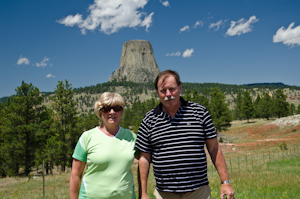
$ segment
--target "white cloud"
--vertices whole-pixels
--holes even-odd
[[[218,30],[220,26],[224,24],[226,21],[227,20],[222,21],[224,20],[221,20],[215,23],[211,23],[209,26],[209,28],[214,28],[216,32]]]
[[[77,24],[81,23],[83,20],[82,21],[82,16],[80,14],[76,14],[75,16],[70,15],[65,18],[58,21],[58,23],[63,24],[65,24],[65,26],[69,26],[72,27]]]
[[[151,14],[145,17],[143,22],[142,22],[140,26],[145,26],[146,27],[146,31],[148,32],[148,28],[151,26],[152,22],[152,17],[154,13],[153,11]]]
[[[286,30],[284,27],[282,27],[279,29],[277,31],[275,35],[273,35],[273,43],[284,42],[282,43],[289,46],[300,45],[300,25],[294,28],[293,27],[295,23],[293,21]]]
[[[203,21],[199,21],[199,20],[195,23],[194,28],[195,28],[199,26],[201,26],[201,28],[204,24],[204,22]]]
[[[29,65],[30,63],[29,59],[25,57],[20,56],[17,62],[17,65],[23,65],[21,64]]]
[[[52,77],[53,78],[57,77],[55,76],[50,73],[45,77],[50,78]]]
[[[46,57],[44,57],[44,58],[40,63],[36,63],[35,66],[40,67],[46,67],[48,64],[50,59]]]
[[[180,33],[186,31],[190,30],[189,29],[189,27],[190,26],[186,25],[184,27],[180,29]]]
[[[191,57],[193,52],[194,52],[194,49],[192,48],[190,49],[186,49],[186,50],[183,54],[182,56],[185,58]]]
[[[241,36],[239,35],[244,34],[252,31],[252,24],[256,23],[259,20],[255,18],[257,17],[255,16],[251,16],[248,21],[244,21],[246,20],[243,18],[242,18],[236,22],[235,21],[231,21],[231,23],[230,27],[227,31],[225,35],[234,36],[236,35]]]
[[[159,1],[166,7],[170,7],[169,1]]]
[[[81,14],[70,15],[63,19],[57,21],[57,22],[66,26],[78,26],[81,30],[82,34],[86,34],[86,30],[94,31],[97,27],[101,28],[98,30],[106,34],[109,34],[117,32],[122,28],[126,27],[133,28],[139,26],[146,27],[146,31],[151,26],[152,22],[153,11],[150,15],[145,15],[147,14],[138,10],[143,8],[148,2],[148,0],[94,0],[93,4],[88,7],[89,15],[84,20]]]
[[[181,54],[178,50],[175,54],[174,52],[172,53],[167,53],[166,56],[180,56]]]

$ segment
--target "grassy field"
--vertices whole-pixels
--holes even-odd
[[[282,128],[272,125],[266,125],[271,121],[261,120],[255,120],[248,123],[241,121],[235,121],[229,131],[221,133],[224,139],[224,143],[220,143],[225,156],[232,184],[236,192],[235,197],[238,199],[256,198],[263,199],[300,198],[300,129],[300,125],[296,126],[289,126]],[[14,177],[0,179],[0,199],[5,198],[43,198],[43,180],[41,176],[34,176],[33,179]],[[45,198],[69,198],[69,185],[70,171],[62,174],[49,175],[45,177]],[[209,158],[208,159],[208,176],[212,192],[212,198],[219,198],[221,185],[218,175]],[[154,199],[153,194],[155,183],[154,177],[152,171],[150,171],[148,190],[150,198]],[[137,192],[136,172],[138,164],[134,163],[132,169],[134,176],[136,191]],[[280,150],[281,143],[286,143],[287,150]]]

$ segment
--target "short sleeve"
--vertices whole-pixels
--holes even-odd
[[[83,137],[84,133],[80,138],[76,145],[74,152],[72,156],[75,159],[85,162],[87,161],[87,153],[84,148],[83,145],[83,139],[84,141]]]
[[[152,146],[149,140],[149,127],[148,129],[146,122],[146,120],[145,117],[140,125],[137,136],[136,144],[136,148],[139,152],[140,151],[148,153],[152,153],[153,149],[152,150]]]

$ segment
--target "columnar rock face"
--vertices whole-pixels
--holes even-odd
[[[114,80],[119,81],[125,81],[123,80],[139,83],[153,82],[160,71],[155,60],[152,47],[149,41],[141,40],[132,40],[124,43],[122,49],[121,59],[119,68],[113,73],[109,79],[110,82]]]

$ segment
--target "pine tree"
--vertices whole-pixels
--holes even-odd
[[[61,165],[61,171],[65,171],[65,166],[71,166],[72,159],[71,157],[77,141],[79,135],[83,132],[76,132],[77,116],[77,109],[76,107],[77,103],[73,99],[74,91],[71,85],[66,79],[64,84],[63,81],[58,81],[58,84],[55,90],[55,97],[52,98],[53,102],[52,107],[55,113],[56,121],[55,125],[58,136],[59,143],[58,144],[59,155],[58,156],[59,162],[57,163]]]
[[[45,111],[45,106],[42,106],[43,97],[40,94],[39,89],[33,86],[22,81],[21,86],[16,89],[16,94],[12,96],[12,98],[7,100],[4,112],[5,112],[5,118],[3,121],[3,126],[1,126],[1,130],[3,141],[4,141],[1,146],[1,151],[4,150],[5,152],[4,157],[9,166],[5,168],[7,168],[7,174],[11,175],[15,175],[19,173],[19,169],[21,166],[24,167],[24,173],[26,176],[30,173],[31,169],[34,165],[35,153],[36,150],[39,150],[37,140],[36,133],[40,128],[43,121],[43,115]]]
[[[246,116],[248,124],[249,122],[250,117],[254,114],[254,109],[253,105],[252,98],[250,95],[249,91],[245,90],[244,92],[242,104],[242,113]]]
[[[192,90],[188,89],[185,91],[185,95],[182,97],[187,101],[191,101],[192,97],[191,96],[191,91]]]
[[[238,120],[242,120],[243,115],[242,114],[242,104],[243,98],[242,94],[240,90],[238,90],[238,92],[236,100],[235,99],[236,103],[234,109],[234,114],[235,118],[240,119]]]
[[[274,94],[273,97],[273,110],[274,114],[276,114],[278,118],[280,118],[288,115],[288,102],[286,102],[286,100],[287,96],[284,94],[282,89],[277,89]]]
[[[259,94],[258,94],[256,99],[255,100],[253,104],[254,110],[254,114],[256,118],[261,118],[262,116],[262,112],[261,108],[263,108],[259,105],[261,105],[261,98]]]
[[[300,114],[300,103],[297,107],[297,111],[296,109],[297,114]]]
[[[228,109],[228,105],[225,101],[225,96],[221,91],[219,88],[214,88],[211,93],[211,98],[209,106],[210,113],[214,124],[217,131],[218,132],[225,130],[230,126],[230,123],[232,120],[229,108]]]
[[[4,142],[2,133],[2,129],[0,128],[0,175],[1,177],[5,177],[6,175],[6,173],[4,169],[5,161],[5,159],[3,157],[3,153],[4,151],[2,149],[3,142]],[[3,124],[5,117],[4,110],[5,108],[2,102],[0,102],[0,127],[3,126]]]
[[[294,115],[296,112],[296,108],[295,104],[291,103],[289,105],[289,115]]]
[[[272,100],[269,94],[267,93],[263,93],[262,97],[260,101],[260,105],[259,105],[261,108],[262,113],[262,117],[266,118],[268,121],[270,116],[271,116]]]

